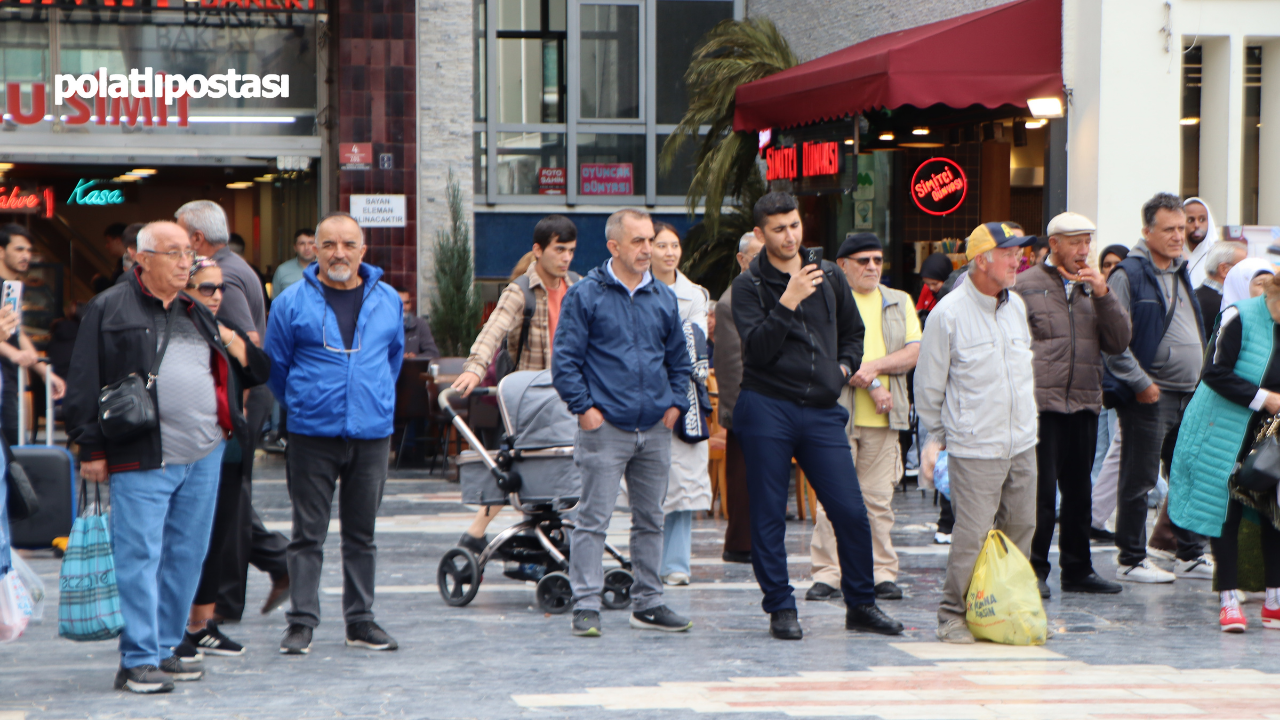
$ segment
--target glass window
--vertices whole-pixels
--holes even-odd
[[[32,82],[47,82],[49,41],[47,25],[21,22],[0,22],[0,77],[7,82],[27,83]],[[65,69],[61,72],[71,72]]]
[[[684,79],[692,55],[706,34],[718,23],[733,18],[733,3],[720,0],[658,0],[656,10],[656,59],[656,122],[660,124],[674,124],[679,123],[687,108],[687,91]]]
[[[1262,80],[1262,47],[1258,46],[1246,47],[1245,64],[1242,170],[1242,224],[1258,224],[1258,213],[1260,115]]]
[[[696,139],[690,139],[686,140],[669,171],[662,171],[660,162],[656,182],[656,195],[685,196],[694,175],[696,154],[703,138],[701,136]],[[660,156],[665,143],[670,136],[658,134],[657,139],[657,148]]]
[[[1201,104],[1202,52],[1200,45],[1184,48],[1183,56],[1181,116],[1181,192],[1184,197],[1199,196],[1199,187],[1200,110]]]
[[[541,31],[546,30],[564,32],[566,28],[566,0],[496,0],[498,4],[498,31]]]
[[[498,193],[505,195],[565,194],[567,188],[565,143],[563,133],[530,133],[498,133],[498,163],[497,170]]]
[[[585,196],[645,195],[645,137],[640,135],[603,134],[578,133],[579,194]]]
[[[640,59],[639,36],[640,18],[638,6],[607,5],[584,5],[580,7],[581,27],[581,53],[579,70],[581,85],[581,117],[586,118],[640,118]]]
[[[486,5],[485,0],[477,0],[473,10],[474,26],[473,32],[474,42],[473,83],[473,96],[474,120],[483,122],[486,118],[487,112],[487,68]]]
[[[498,122],[527,124],[564,122],[564,97],[566,90],[564,76],[565,32],[555,29],[557,12],[564,15],[564,0],[495,0],[499,2],[498,55],[498,90],[500,106],[497,113]]]
[[[473,137],[473,179],[474,183],[473,192],[478,196],[487,195],[487,132],[474,132]]]

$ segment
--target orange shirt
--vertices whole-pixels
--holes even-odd
[[[564,279],[560,279],[558,287],[554,289],[547,288],[548,330],[548,337],[549,347],[554,347],[554,338],[561,307],[561,303],[567,291],[567,283]]]

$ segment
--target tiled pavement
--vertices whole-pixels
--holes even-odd
[[[470,513],[458,503],[457,485],[402,471],[388,484],[379,524],[378,619],[402,644],[398,653],[367,652],[343,646],[336,532],[327,545],[322,601],[325,618],[308,657],[284,657],[276,652],[284,617],[251,614],[225,631],[249,646],[244,658],[207,660],[208,677],[159,698],[113,693],[110,684],[118,659],[113,642],[80,644],[57,639],[55,621],[30,629],[20,641],[0,647],[0,720],[48,718],[502,718],[523,717],[587,718],[772,717],[995,718],[1280,718],[1280,631],[1261,630],[1256,602],[1244,606],[1253,623],[1245,635],[1227,636],[1216,630],[1216,604],[1207,582],[1179,581],[1171,586],[1130,586],[1119,596],[1061,595],[1053,578],[1054,597],[1046,604],[1053,639],[1043,648],[1009,648],[987,644],[961,648],[933,643],[934,614],[947,549],[930,544],[936,509],[918,493],[898,494],[895,503],[906,600],[882,605],[909,628],[900,639],[846,633],[840,604],[799,602],[806,638],[797,644],[770,640],[750,567],[719,562],[723,521],[699,520],[695,526],[693,586],[669,591],[668,604],[696,621],[689,635],[671,635],[631,630],[623,612],[606,612],[602,639],[571,638],[567,616],[547,616],[533,607],[533,589],[491,573],[469,607],[448,608],[435,591],[436,564],[468,522]],[[273,527],[288,528],[288,502],[277,461],[270,457],[259,471],[256,505]],[[796,587],[807,587],[809,523],[791,522],[787,535]],[[36,557],[31,562],[51,586],[56,586],[57,560]],[[261,603],[269,583],[254,571],[249,592],[250,607]],[[1114,553],[1096,546],[1095,565],[1103,575],[1114,571]],[[627,515],[618,513],[611,536],[625,545]]]

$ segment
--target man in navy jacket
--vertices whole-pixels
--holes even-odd
[[[271,361],[270,388],[288,412],[287,482],[293,510],[293,530],[288,555],[292,605],[281,653],[306,654],[320,619],[319,584],[335,486],[340,494],[344,615],[347,645],[379,650],[395,650],[398,644],[373,621],[375,554],[374,525],[388,471],[389,441],[393,428],[395,382],[403,360],[404,336],[401,300],[393,288],[379,281],[381,269],[361,262],[366,248],[361,227],[346,213],[330,213],[316,228],[318,262],[305,269],[304,279],[281,293],[273,303],[265,347]]]
[[[632,627],[675,632],[688,630],[693,624],[664,606],[658,571],[663,545],[663,514],[661,508],[669,475],[671,430],[688,407],[686,392],[692,371],[675,295],[664,283],[655,282],[649,270],[655,230],[647,212],[625,208],[609,216],[605,230],[611,259],[571,286],[564,299],[553,343],[552,366],[553,384],[571,412],[578,416],[580,428],[575,446],[575,461],[582,470],[583,485],[576,524],[571,536],[570,577],[575,605],[572,623],[573,635],[599,637],[605,536],[624,473],[627,479],[632,521],[630,550],[635,580],[632,589]]]

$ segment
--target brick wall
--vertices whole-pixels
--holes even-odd
[[[338,118],[340,143],[373,142],[373,170],[339,172],[339,207],[348,211],[350,194],[406,194],[406,228],[370,228],[365,231],[367,250],[365,261],[383,268],[385,281],[415,291],[417,274],[416,239],[418,235],[416,166],[417,142],[415,103],[417,68],[415,29],[416,14],[413,0],[336,0],[338,11],[334,20],[338,37]],[[379,157],[386,152],[393,156],[393,170],[379,169]]]

